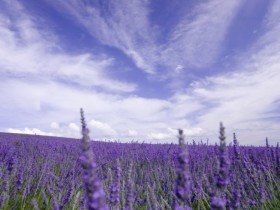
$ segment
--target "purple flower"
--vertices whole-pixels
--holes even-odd
[[[267,136],[266,139],[266,148],[269,148],[269,144]]]
[[[232,197],[231,208],[234,209],[238,209],[240,208],[240,204],[241,196],[239,183],[236,180],[234,183],[234,187],[232,193]]]
[[[233,140],[234,154],[236,159],[240,159],[240,155],[238,149],[238,142],[236,136],[235,132],[234,134],[233,132]]]
[[[87,206],[89,210],[109,210],[109,208],[106,203],[106,199],[105,194],[103,190],[102,185],[100,181],[96,176],[96,164],[93,159],[93,154],[92,150],[90,146],[89,131],[87,128],[84,116],[83,109],[81,109],[81,113],[82,135],[82,153],[80,157],[80,161],[82,166],[84,170],[83,182],[84,182],[86,196]]]
[[[119,159],[117,159],[116,164],[114,169],[115,175],[114,179],[113,179],[111,188],[110,199],[111,206],[113,206],[119,209],[120,199],[120,194],[121,176],[121,169]]]
[[[15,162],[16,162],[16,158],[14,154],[13,154],[8,161],[7,165],[8,163],[7,169],[9,173],[10,175],[11,173],[14,168]]]
[[[2,162],[0,162],[0,163],[0,179],[2,179],[3,173],[2,165],[3,166]]]
[[[230,163],[228,158],[226,144],[225,139],[226,139],[224,130],[225,130],[222,123],[220,123],[220,135],[219,137],[220,141],[220,145],[219,164],[219,173],[216,184],[217,190],[216,195],[211,198],[211,205],[212,209],[225,209],[227,201],[224,194],[224,190],[227,185],[229,182],[228,175],[228,171],[229,165]]]
[[[280,155],[279,146],[279,142],[277,143],[276,152],[276,172],[278,177],[280,178]]]
[[[60,204],[60,209],[63,209],[66,204],[67,206],[67,204],[71,199],[73,192],[73,184],[71,184],[71,185],[68,189],[68,190],[65,195],[61,205]]]
[[[221,122],[220,127],[220,150],[219,167],[220,167],[218,180],[217,185],[218,188],[222,190],[224,189],[229,182],[228,177],[228,170],[230,163],[229,159],[228,158],[226,145],[224,131],[225,128],[223,126]]]
[[[184,139],[183,130],[180,129],[178,130],[179,134],[178,139],[179,141],[180,149],[178,157],[177,176],[176,182],[175,185],[175,194],[179,203],[179,205],[175,200],[174,207],[175,208],[179,209],[179,206],[182,206],[182,208],[190,208],[190,196],[192,192],[191,191],[191,178],[189,174],[189,164],[188,153],[185,147],[184,143]]]
[[[59,206],[57,198],[54,192],[48,184],[47,188],[48,192],[50,195],[52,199],[53,210],[59,210]]]
[[[226,200],[222,198],[216,197],[212,197],[211,200],[211,209],[220,210],[224,210],[226,205]]]
[[[4,175],[2,187],[3,188],[3,192],[8,192],[9,188],[9,180],[10,176],[9,178],[9,173],[6,171]]]
[[[133,189],[132,172],[132,163],[130,162],[128,170],[128,175],[126,185],[127,194],[126,197],[125,210],[132,210],[133,208],[134,195],[133,194]]]
[[[17,190],[20,190],[22,188],[23,180],[23,173],[24,175],[23,170],[21,167],[19,170],[16,178],[18,178],[16,180]]]

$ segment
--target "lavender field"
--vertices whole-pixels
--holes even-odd
[[[0,165],[1,209],[5,210],[16,209],[135,209],[245,209],[280,209],[280,159],[279,144],[275,147],[267,143],[266,147],[257,147],[241,146],[234,135],[233,145],[225,146],[225,128],[220,124],[220,145],[213,146],[200,143],[184,144],[183,130],[179,130],[178,140],[180,144],[148,144],[136,142],[126,143],[89,141],[88,132],[85,121],[82,114],[82,140],[41,136],[0,133]]]
[[[0,0],[0,202],[0,210],[202,210],[280,210],[280,23],[280,0],[71,0]]]

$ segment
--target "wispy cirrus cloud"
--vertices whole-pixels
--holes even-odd
[[[74,84],[86,88],[98,87],[108,91],[125,92],[132,92],[136,89],[136,85],[131,83],[119,81],[109,76],[109,68],[113,66],[114,59],[105,56],[95,55],[88,53],[76,54],[68,53],[59,48],[59,39],[52,32],[39,27],[37,22],[27,13],[22,5],[16,1],[10,2],[6,0],[2,7],[3,12],[0,16],[0,59],[1,75],[4,77],[15,77],[25,79],[38,79],[42,81],[52,80],[61,81]]]
[[[75,18],[73,19],[87,29],[90,34],[96,38],[102,43],[106,45],[115,47],[123,51],[123,53],[132,59],[139,68],[149,73],[153,74],[155,71],[154,67],[156,58],[155,33],[152,26],[151,26],[148,18],[149,14],[148,1],[141,1],[135,0],[128,3],[124,0],[120,0],[108,2],[108,4],[96,3],[85,1],[71,0],[69,1],[58,1],[46,2],[51,4],[57,9],[62,7],[69,14]]]
[[[90,34],[104,44],[110,46],[116,47],[133,60],[137,67],[149,74],[159,73],[154,76],[164,79],[174,76],[178,70],[177,66],[181,66],[180,70],[191,68],[203,68],[208,67],[216,62],[219,54],[223,49],[222,46],[229,27],[232,21],[237,13],[242,1],[223,1],[219,0],[203,2],[195,7],[191,14],[186,14],[176,25],[168,26],[175,29],[168,34],[163,34],[158,30],[158,26],[153,24],[150,18],[151,7],[148,1],[130,1],[129,3],[121,0],[108,2],[108,4],[94,4],[84,1],[71,0],[72,1],[56,1],[48,2],[56,8],[63,8],[76,21],[89,31]],[[157,75],[167,71],[169,76]],[[162,44],[162,36],[167,41]]]
[[[199,69],[208,67],[208,68],[216,62],[219,55],[223,49],[223,45],[228,32],[228,30],[232,22],[239,10],[242,4],[242,0],[232,1],[213,0],[215,1],[208,1],[198,4],[191,12],[186,14],[174,28],[174,30],[171,34],[162,56],[164,61],[173,69],[178,64],[182,65],[186,68],[184,69],[191,68]]]

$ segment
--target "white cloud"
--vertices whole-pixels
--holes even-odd
[[[147,1],[131,1],[128,3],[123,0],[117,0],[108,2],[108,7],[104,8],[96,8],[93,4],[89,4],[76,0],[72,0],[68,1],[45,1],[57,9],[62,7],[69,14],[80,24],[86,28],[92,35],[100,40],[103,44],[115,47],[123,51],[127,56],[131,58],[140,69],[142,69],[148,73],[154,73],[154,62],[156,56],[154,52],[155,48],[154,41],[155,32],[153,31],[148,18],[149,14],[148,3]],[[133,27],[131,27],[131,23],[133,23]]]
[[[276,43],[272,42],[271,45],[267,45],[255,52],[249,51],[240,62],[236,68],[244,70],[213,77],[207,78],[205,82],[195,86],[192,91],[194,100],[198,100],[203,103],[207,103],[208,107],[199,116],[197,126],[207,129],[209,136],[214,129],[218,125],[219,121],[223,121],[227,128],[228,135],[235,131],[239,133],[244,143],[256,143],[252,140],[255,136],[255,141],[259,143],[267,136],[271,137],[275,143],[280,133],[273,126],[280,124],[271,119],[272,116],[278,116],[276,109],[279,109],[279,103],[276,102],[280,100],[279,85],[280,78],[279,45],[280,41],[279,37]],[[208,105],[213,104],[211,109]],[[272,41],[276,37],[271,37]],[[217,134],[212,132],[212,136]],[[274,35],[277,36],[276,30]]]
[[[164,133],[158,132],[156,133],[151,133],[147,135],[147,138],[153,140],[162,140],[160,141],[165,140],[170,140],[168,141],[172,140],[171,138],[173,137],[174,140],[174,138],[172,134],[168,133]]]
[[[133,137],[138,136],[138,132],[135,130],[129,130],[128,132],[128,136]]]
[[[137,127],[137,135],[133,136],[134,139],[158,142],[177,142],[177,130],[167,128],[183,128],[187,137],[201,138],[205,139],[209,137],[212,143],[218,140],[218,130],[219,122],[223,121],[226,127],[226,134],[231,142],[231,133],[235,131],[244,144],[255,143],[252,139],[259,143],[267,136],[271,138],[272,143],[276,141],[276,137],[280,134],[277,129],[278,123],[269,123],[261,119],[270,116],[269,112],[276,108],[274,101],[280,98],[278,88],[279,75],[276,66],[268,72],[261,70],[256,72],[240,73],[228,76],[212,77],[208,79],[204,87],[204,82],[196,84],[191,91],[178,94],[167,100],[149,99],[138,97],[126,97],[79,90],[54,83],[28,84],[14,80],[3,81],[0,86],[1,93],[0,98],[2,102],[0,106],[3,113],[17,113],[17,121],[29,122],[33,126],[61,121],[59,131],[55,129],[55,133],[69,137],[80,138],[79,125],[79,108],[84,107],[88,124],[91,131],[90,135],[94,139],[112,138],[111,139],[131,140],[133,131],[127,132]],[[70,129],[69,122],[75,123],[75,129]],[[4,120],[13,122],[11,118],[0,117]],[[38,110],[35,103],[40,103],[42,108]],[[251,80],[247,80],[248,77],[253,78],[256,82],[252,84]],[[50,111],[44,111],[44,107],[51,107]],[[62,126],[62,122],[69,125]],[[258,126],[251,123],[258,122]],[[209,104],[213,104],[212,108]]]
[[[196,6],[190,14],[188,12],[181,21],[175,28],[163,53],[162,58],[168,65],[171,69],[179,63],[181,63],[185,66],[193,68],[207,68],[217,61],[217,58],[222,49],[223,44],[229,27],[234,17],[235,17],[242,2],[241,0],[231,1],[216,0],[212,1],[206,1]],[[174,74],[174,71],[170,72]]]
[[[177,65],[175,69],[175,72],[178,74],[183,72],[184,67],[181,65]]]
[[[204,132],[202,128],[196,127],[194,128],[180,128],[183,130],[183,134],[187,137],[193,137],[202,135]],[[170,128],[166,129],[168,130],[168,132],[174,136],[178,134],[178,129]]]
[[[50,125],[51,128],[57,130],[61,127],[60,126],[59,123],[55,122],[52,122]]]
[[[167,128],[165,131],[161,132],[152,132],[148,134],[147,135],[147,141],[151,140],[152,142],[161,143],[169,143],[171,142],[178,143],[177,136],[178,138],[178,129],[171,128]],[[201,136],[205,133],[204,132],[202,128],[180,128],[183,130],[185,138],[185,141],[188,141],[190,137],[203,137]]]
[[[108,3],[107,8],[97,7],[91,4],[87,4],[77,0],[72,0],[68,1],[46,1],[55,8],[64,8],[67,14],[71,15],[75,21],[84,26],[90,33],[104,44],[115,47],[121,50],[135,62],[136,66],[148,73],[153,74],[158,71],[157,65],[162,65],[166,68],[170,69],[173,74],[175,69],[179,74],[182,69],[177,63],[180,63],[188,67],[202,68],[207,67],[215,62],[221,50],[224,39],[227,34],[227,31],[242,2],[241,0],[231,1],[225,1],[219,0],[203,2],[194,8],[192,13],[186,12],[185,16],[174,28],[172,34],[164,34],[165,37],[169,37],[168,43],[161,43],[159,34],[156,27],[149,18],[151,9],[149,3],[145,1],[131,1],[128,3],[122,0],[118,0]],[[133,22],[133,27],[130,26]],[[98,30],[95,29],[98,25]]]
[[[74,123],[70,123],[69,126],[70,129],[76,132],[79,132],[80,131],[80,127],[78,126]]]
[[[21,130],[19,129],[10,128],[6,129],[6,132],[11,133],[29,134],[33,135],[37,134],[35,135],[51,136],[59,136],[59,135],[54,133],[41,131],[40,129],[35,128],[29,129],[31,128],[25,128]]]
[[[2,74],[23,79],[49,80],[60,80],[64,81],[88,88],[97,87],[113,92],[132,92],[136,90],[136,85],[131,83],[119,81],[114,79],[109,76],[109,67],[113,66],[114,59],[106,57],[94,55],[87,53],[78,54],[68,53],[59,48],[59,38],[54,36],[51,31],[40,28],[39,23],[33,21],[18,1],[14,1],[12,6],[7,0],[4,4],[9,12],[0,14],[0,66]]]
[[[96,136],[101,137],[102,135],[103,139],[105,137],[117,137],[118,134],[117,133],[111,126],[105,123],[99,122],[101,121],[92,120],[90,122],[89,120],[88,126],[93,134]]]

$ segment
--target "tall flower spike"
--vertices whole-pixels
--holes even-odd
[[[236,136],[235,132],[234,134],[233,132],[233,139],[234,153],[236,159],[239,159],[240,157],[238,150],[238,142]]]
[[[226,139],[224,130],[225,130],[222,123],[220,123],[220,160],[220,167],[219,176],[217,184],[217,187],[221,189],[224,189],[228,183],[228,173],[227,175],[229,164],[229,160],[227,155],[227,151],[225,139]]]
[[[279,143],[278,141],[276,148],[276,165],[277,169],[275,170],[277,171],[277,175],[280,179],[280,154],[279,147]]]
[[[188,210],[192,209],[190,206],[191,185],[191,178],[189,174],[189,164],[188,153],[185,147],[184,143],[184,139],[183,130],[179,128],[178,133],[179,133],[178,137],[180,148],[178,158],[177,177],[175,185],[175,194],[177,198],[178,201],[174,201],[174,209],[177,210]]]
[[[132,210],[133,208],[134,197],[133,188],[132,171],[132,162],[130,162],[128,168],[129,166],[128,170],[127,181],[126,185],[127,193],[126,197],[125,210]]]
[[[115,175],[115,176],[112,182],[110,197],[111,207],[112,209],[119,210],[120,200],[120,194],[121,176],[121,168],[119,159],[117,159],[116,164],[114,169]]]
[[[106,199],[105,194],[102,188],[102,185],[100,181],[96,176],[96,164],[93,159],[93,153],[91,148],[90,145],[89,130],[87,128],[84,115],[83,109],[81,109],[81,115],[82,133],[83,137],[82,138],[82,153],[80,157],[81,164],[84,170],[83,183],[84,181],[85,190],[85,194],[86,198],[87,206],[89,210],[109,210],[109,208],[106,203]]]
[[[219,170],[219,174],[216,185],[217,189],[216,195],[215,196],[211,198],[211,209],[223,210],[226,209],[226,205],[227,201],[224,195],[224,190],[229,181],[228,178],[229,158],[228,160],[225,138],[226,140],[225,133],[225,129],[222,123],[220,123],[220,135],[219,137],[220,141]]]
[[[269,148],[269,144],[267,136],[266,139],[266,148]]]

